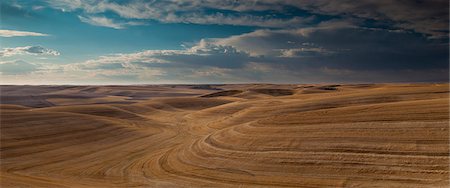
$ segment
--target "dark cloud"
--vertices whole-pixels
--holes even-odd
[[[448,69],[448,44],[439,40],[430,40],[423,36],[408,32],[402,32],[379,29],[373,29],[357,27],[327,27],[325,28],[310,28],[295,30],[262,30],[247,34],[217,40],[216,43],[233,46],[236,48],[258,56],[258,61],[272,62],[298,68],[328,67],[355,70],[405,70]]]
[[[67,11],[81,10],[87,14],[100,14],[112,11],[123,18],[130,19],[156,20],[165,23],[223,24],[230,25],[237,25],[256,26],[270,28],[282,28],[301,27],[315,22],[318,15],[321,19],[342,18],[355,18],[371,21],[375,24],[384,23],[390,23],[388,27],[409,30],[435,37],[448,37],[449,9],[449,2],[445,0],[410,0],[388,1],[364,0],[342,0],[338,1],[328,0],[269,0],[247,1],[225,0],[220,1],[214,0],[174,0],[144,1],[136,0],[124,2],[118,2],[102,0],[98,1],[82,0],[78,1],[66,0],[49,0],[50,6]],[[297,11],[292,12],[293,8]]]
[[[392,70],[411,69],[444,69],[448,68],[448,46],[436,41],[431,41],[412,33],[396,32],[392,32],[384,30],[376,30],[352,28],[345,28],[334,30],[319,30],[310,34],[307,39],[325,48],[334,49],[338,49],[340,52],[327,56],[322,56],[309,60],[321,64],[332,67],[352,69],[365,70],[379,70],[388,69]]]

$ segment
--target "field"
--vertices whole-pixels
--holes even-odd
[[[1,86],[1,187],[240,187],[351,187],[386,187],[449,187],[449,84],[366,84],[344,85],[296,85],[240,84],[234,85],[71,86]]]

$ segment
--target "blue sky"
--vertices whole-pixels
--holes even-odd
[[[49,0],[43,1],[5,0],[1,2],[0,47],[0,80],[2,84],[150,84],[173,83],[246,83],[250,82],[287,83],[351,83],[374,82],[437,82],[448,81],[449,68],[448,39],[448,1],[347,1],[259,0],[253,1],[215,0],[163,0],[147,1],[137,0],[123,1],[101,0]]]

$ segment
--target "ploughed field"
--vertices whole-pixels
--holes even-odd
[[[449,183],[449,84],[388,84],[354,85],[286,85],[248,84],[244,85],[170,85],[148,86],[1,86],[1,187],[240,187],[336,187],[361,186],[418,187],[447,187]]]

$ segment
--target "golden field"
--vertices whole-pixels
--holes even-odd
[[[366,84],[344,85],[292,85],[242,84],[205,86],[185,85],[134,86],[1,86],[1,187],[240,187],[449,187],[449,84]]]

